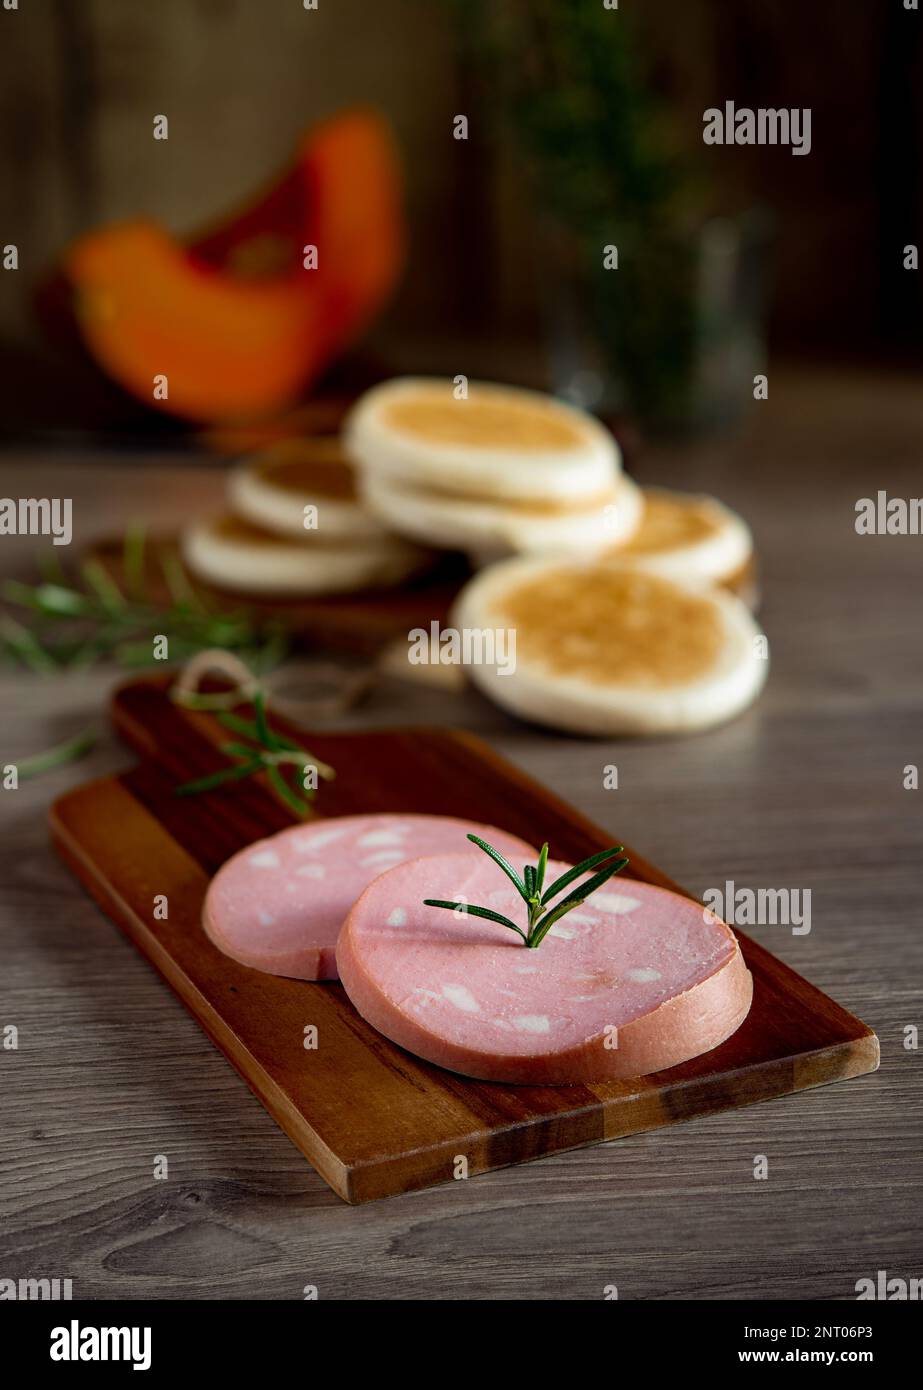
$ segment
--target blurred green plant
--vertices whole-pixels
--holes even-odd
[[[280,663],[289,651],[289,638],[282,622],[260,618],[246,611],[214,612],[189,583],[176,555],[157,552],[155,561],[171,599],[160,605],[147,598],[144,581],[149,559],[143,530],[135,525],[125,532],[121,562],[124,590],[98,559],[87,559],[79,566],[79,580],[73,583],[55,559],[38,585],[9,580],[0,587],[2,598],[22,611],[22,621],[8,612],[0,614],[0,658],[43,675],[85,667],[107,659],[126,669],[176,665],[204,650],[217,647],[237,653],[255,673],[265,673]],[[167,658],[154,662],[154,639],[167,638]]]
[[[698,187],[685,155],[678,149],[666,106],[656,97],[646,70],[643,40],[631,10],[608,10],[597,0],[451,0],[486,99],[499,101],[527,163],[548,247],[549,273],[566,295],[568,279],[590,322],[612,378],[620,384],[624,398],[616,403],[646,419],[666,423],[684,418],[692,386],[696,349],[696,239]],[[618,270],[604,268],[604,247],[618,248]]]

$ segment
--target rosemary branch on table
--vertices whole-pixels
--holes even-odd
[[[623,857],[610,864],[606,862],[623,852],[624,846],[615,846],[587,858],[558,877],[546,890],[544,884],[550,845],[544,843],[536,865],[525,864],[522,877],[501,853],[475,834],[468,834],[467,838],[487,854],[513,883],[527,907],[527,927],[525,931],[506,916],[484,907],[445,900],[425,899],[423,904],[475,916],[505,926],[518,934],[528,948],[537,948],[553,925],[568,912],[579,906],[594,892],[629,863],[628,857]],[[603,863],[607,865],[553,906],[551,900],[583,874]]]
[[[219,647],[239,653],[251,668],[263,674],[280,663],[290,647],[284,625],[277,620],[264,620],[244,610],[215,612],[190,584],[176,554],[158,551],[155,558],[170,596],[169,603],[156,604],[145,597],[144,580],[149,555],[143,529],[135,524],[126,530],[122,551],[123,587],[119,586],[99,559],[89,558],[79,565],[79,582],[72,582],[55,557],[44,565],[44,576],[37,585],[9,579],[0,589],[3,599],[22,611],[22,620],[9,613],[0,614],[0,656],[41,675],[81,668],[109,659],[123,667],[136,669],[154,664],[154,638],[166,638],[167,663],[183,662],[202,650]]]
[[[16,765],[18,778],[20,782],[53,770],[84,757],[98,742],[99,734],[97,730],[91,728],[83,731],[72,738],[19,761]]]
[[[124,577],[121,588],[98,558],[81,562],[78,582],[69,578],[56,553],[39,556],[40,583],[32,584],[10,579],[0,586],[0,597],[22,611],[22,621],[9,612],[0,612],[0,660],[41,675],[57,675],[108,660],[128,669],[185,662],[208,649],[219,648],[238,655],[254,675],[269,672],[287,656],[290,644],[285,626],[276,619],[264,620],[245,611],[214,612],[190,583],[175,553],[149,549],[143,527],[134,523],[125,530],[120,568]],[[20,779],[34,776],[82,758],[99,737],[93,729],[23,760],[17,765]],[[149,555],[153,554],[170,596],[169,603],[152,603],[144,594]],[[287,786],[283,793],[276,783],[286,781],[275,766],[269,777],[294,810],[296,800],[303,815],[301,795]],[[154,640],[166,638],[166,653],[162,662],[154,662]],[[301,750],[271,747],[265,752],[280,755]],[[207,707],[209,700],[228,698],[203,696],[200,707]],[[245,696],[230,696],[238,702]]]

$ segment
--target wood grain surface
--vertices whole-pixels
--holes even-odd
[[[741,933],[741,945],[754,981],[754,1001],[745,1023],[722,1046],[671,1070],[630,1081],[560,1087],[515,1087],[472,1081],[423,1062],[389,1042],[354,1011],[341,986],[280,979],[239,965],[216,950],[201,928],[202,905],[210,877],[230,855],[280,828],[281,805],[269,787],[250,781],[188,799],[175,796],[179,781],[224,767],[226,733],[212,715],[184,710],[168,698],[169,676],[134,680],[116,691],[112,705],[115,727],[147,760],[120,778],[98,780],[65,795],[51,807],[52,835],[61,855],[85,887],[162,974],[307,1158],[342,1198],[354,1203],[452,1180],[460,1157],[471,1174],[862,1074],[878,1067],[879,1042],[866,1026]],[[548,839],[554,859],[575,862],[608,846],[611,838],[469,734],[424,728],[332,735],[304,733],[276,718],[275,725],[338,771],[317,797],[321,817],[381,811],[447,813],[494,825],[525,838]],[[624,877],[676,887],[628,848],[631,860]],[[320,1045],[306,1053],[303,1030],[316,1027]],[[166,919],[155,916],[155,901],[162,895],[170,905]]]
[[[852,1082],[698,1119],[358,1208],[343,1204],[293,1147],[175,997],[78,888],[47,842],[48,803],[87,778],[123,772],[133,760],[116,740],[103,740],[88,761],[2,793],[4,873],[0,883],[0,1024],[19,1028],[18,1050],[0,1050],[0,1273],[73,1277],[78,1297],[300,1299],[310,1283],[324,1299],[596,1299],[614,1282],[623,1298],[854,1299],[856,1280],[884,1267],[893,1275],[920,1275],[923,1261],[923,1054],[905,1046],[907,1028],[923,1025],[923,822],[919,792],[904,789],[904,767],[923,762],[923,645],[920,641],[921,538],[856,536],[854,502],[881,487],[896,496],[919,496],[923,416],[918,379],[880,373],[773,369],[769,400],[755,406],[744,434],[686,450],[647,450],[636,463],[639,481],[714,491],[752,522],[762,558],[763,621],[772,643],[771,679],[759,704],[731,724],[695,738],[584,742],[520,725],[476,696],[388,682],[337,729],[421,723],[470,727],[530,775],[559,789],[587,817],[627,839],[697,896],[728,879],[750,887],[788,885],[813,892],[812,932],[798,938],[777,925],[749,929],[759,942],[870,1024],[882,1042],[881,1070]],[[74,497],[75,545],[87,545],[136,517],[160,526],[212,508],[222,480],[192,459],[85,457],[62,453],[4,458],[3,494]],[[3,762],[25,757],[98,719],[116,678],[110,669],[49,681],[0,670]],[[5,573],[31,574],[35,541],[3,538],[0,559]],[[605,766],[618,766],[618,790],[604,789]],[[768,1179],[754,1181],[755,1156],[766,1155]],[[155,1156],[169,1158],[167,1179],[154,1179]]]

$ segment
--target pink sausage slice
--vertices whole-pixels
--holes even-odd
[[[309,980],[336,979],[335,945],[341,927],[356,898],[380,873],[408,859],[450,851],[464,851],[483,858],[482,852],[465,840],[468,832],[482,836],[518,864],[536,859],[536,851],[523,840],[492,827],[448,817],[413,814],[374,814],[333,818],[290,828],[240,851],[223,865],[209,885],[203,912],[203,928],[218,948],[243,964],[273,974]]]
[[[423,905],[424,897],[458,898],[490,908],[524,926],[524,903],[487,857],[442,855],[403,863],[374,880],[348,915],[336,949],[340,978],[356,1010],[389,1039],[430,1062],[478,1079],[527,1084],[562,1084],[628,1078],[666,1069],[716,1047],[739,1028],[750,1008],[753,982],[731,929],[692,900],[633,880],[614,879],[555,924],[538,948],[528,949],[511,930],[481,919]],[[547,884],[569,866],[548,863]]]

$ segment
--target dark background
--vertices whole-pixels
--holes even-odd
[[[459,340],[468,343],[471,369],[512,379],[542,375],[540,302],[543,282],[556,273],[536,238],[535,212],[514,142],[496,109],[470,41],[473,9],[445,0],[325,0],[311,13],[296,0],[41,0],[23,0],[18,12],[0,11],[0,242],[20,245],[21,269],[0,274],[0,403],[4,432],[82,424],[88,387],[75,364],[47,349],[30,303],[35,282],[74,237],[108,220],[148,214],[183,236],[244,200],[288,159],[298,136],[313,121],[354,102],[372,102],[391,119],[407,166],[411,254],[401,289],[366,347],[383,370],[452,369]],[[814,147],[808,158],[771,146],[708,150],[708,199],[715,211],[767,207],[775,219],[768,337],[772,353],[838,359],[915,358],[921,341],[920,277],[900,269],[904,243],[921,240],[921,24],[898,0],[646,0],[623,0],[620,16],[635,11],[644,29],[644,55],[652,89],[668,98],[677,142],[691,161],[702,163],[702,111],[711,104],[812,107]],[[452,140],[452,119],[459,111],[470,116],[469,142]],[[169,114],[170,141],[151,139],[152,116]]]

